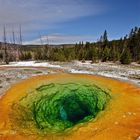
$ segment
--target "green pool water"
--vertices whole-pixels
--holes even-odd
[[[19,119],[23,120],[22,123],[20,121],[19,125],[21,125],[26,128],[26,127],[30,128],[32,126],[37,127],[35,128],[43,131],[45,130],[50,131],[61,132],[67,129],[67,128],[71,128],[80,123],[84,123],[89,121],[90,120],[95,118],[100,111],[104,110],[108,101],[109,101],[110,97],[109,93],[97,86],[93,85],[89,85],[77,83],[73,83],[59,84],[52,83],[47,85],[43,85],[38,88],[33,92],[24,97],[17,103],[13,105],[14,111],[14,112],[18,113]]]

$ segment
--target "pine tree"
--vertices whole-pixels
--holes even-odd
[[[107,31],[105,30],[104,34],[103,35],[103,39],[104,43],[106,41],[108,41]]]
[[[117,49],[114,45],[110,50],[109,55],[110,53],[110,57],[109,60],[115,62],[119,60],[119,54],[120,56],[118,49],[118,47]]]
[[[92,52],[93,53],[92,58],[92,63],[97,63],[99,58],[98,54],[99,56],[98,51],[96,47],[93,47]]]
[[[120,62],[123,64],[130,64],[132,60],[130,50],[127,48],[126,48],[123,53],[120,59]]]
[[[108,47],[106,47],[102,53],[102,62],[105,62],[109,60],[110,52]]]

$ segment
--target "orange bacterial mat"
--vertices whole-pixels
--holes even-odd
[[[108,78],[97,76],[82,74],[51,74],[53,75],[40,76],[29,78],[31,79],[24,80],[14,85],[1,97],[0,102],[0,140],[65,140],[136,140],[140,134],[140,88],[134,85],[124,82]],[[85,92],[90,90],[92,85],[96,88],[101,89],[109,94],[110,98],[108,101],[104,99],[104,95],[96,98],[101,99],[102,105],[97,100],[97,105],[94,106],[101,106],[97,108],[99,113],[95,116],[92,114],[94,117],[91,119],[84,118],[86,115],[82,118],[83,120],[76,123],[70,123],[72,127],[66,124],[67,128],[60,132],[51,130],[56,130],[61,126],[56,127],[52,129],[52,124],[56,124],[50,121],[46,122],[47,120],[47,114],[45,120],[42,116],[45,112],[38,113],[40,118],[36,115],[34,115],[37,107],[35,106],[44,104],[46,105],[46,102],[51,104],[50,100],[53,99],[50,94],[54,94],[60,91],[64,92],[68,90],[73,92],[75,89],[84,96],[88,96],[88,91],[86,94]],[[76,116],[68,115],[69,108],[67,111],[64,107],[66,106],[59,108],[61,117],[63,122],[68,120],[69,117],[72,120]],[[73,115],[79,115],[75,112],[79,110],[75,110]],[[67,92],[63,95],[67,94],[71,97],[69,92],[68,94]],[[93,111],[90,111],[90,113],[85,112],[89,115]],[[46,111],[46,106],[42,108]],[[44,98],[48,99],[45,103]],[[69,107],[70,102],[66,105]],[[81,87],[77,90],[77,86]],[[43,97],[43,102],[40,101]],[[85,100],[89,98],[90,97],[86,97]],[[57,114],[59,112],[52,112]],[[55,119],[58,123],[57,117]],[[41,125],[37,124],[41,122]],[[62,130],[65,127],[61,127]],[[82,93],[82,88],[83,90],[84,93]],[[86,91],[86,86],[88,88]],[[57,96],[55,97],[57,101]],[[84,89],[82,86],[84,85]],[[54,106],[54,108],[58,106]],[[75,107],[76,109],[79,107]],[[90,87],[87,86],[90,85]],[[65,88],[68,87],[68,89]],[[98,94],[98,92],[95,93]],[[59,100],[62,101],[62,99]]]

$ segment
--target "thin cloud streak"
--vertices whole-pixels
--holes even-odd
[[[84,35],[86,36],[78,35],[70,35],[56,34],[52,34],[54,35],[43,36],[40,38],[38,38],[34,40],[25,42],[22,44],[27,45],[27,44],[30,45],[28,44],[41,45],[42,43],[45,44],[52,44],[54,45],[57,44],[55,45],[60,44],[73,44],[77,43],[81,41],[85,42],[86,41],[93,41],[95,39],[94,36],[90,35]]]

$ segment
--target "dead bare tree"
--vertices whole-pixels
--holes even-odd
[[[21,52],[22,44],[22,29],[20,24],[19,26],[19,43],[17,47],[17,61],[21,60],[20,59]]]
[[[12,30],[12,37],[13,43],[15,46],[16,41],[15,43],[15,33],[13,28]]]
[[[44,43],[42,37],[43,36],[39,34],[41,46],[41,56],[42,58],[40,59],[44,59],[45,54],[44,47],[45,49]]]
[[[48,36],[43,38],[47,41],[47,44],[43,42],[42,36],[40,36],[40,40],[42,48],[42,55],[44,60],[47,60],[50,56],[49,47],[49,43]]]
[[[14,27],[12,27],[12,40],[11,47],[12,45],[11,49],[13,50],[13,56],[14,54],[13,59],[14,61],[17,60],[18,50],[17,48],[15,34]]]
[[[3,42],[4,40],[3,45],[4,50],[3,57],[3,62],[6,62],[4,63],[9,64],[8,51],[7,45],[6,32],[5,25],[3,28],[3,36],[4,34],[3,38]]]
[[[19,28],[20,34],[19,33],[20,36],[20,45],[22,45],[22,31],[21,24]]]
[[[39,34],[41,46],[43,46],[44,42],[43,44],[42,36]]]
[[[51,46],[49,49],[49,38],[47,34],[46,38],[47,44],[47,58],[50,58],[51,48]]]
[[[2,43],[0,41],[0,64],[2,62],[3,56]]]

